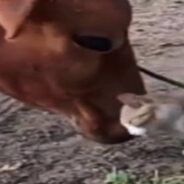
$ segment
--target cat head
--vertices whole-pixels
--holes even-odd
[[[151,100],[144,96],[140,96],[132,94],[126,94],[118,96],[119,101],[123,103],[124,104],[121,109],[120,116],[120,122],[128,131],[131,135],[136,136],[147,136],[148,130],[149,132],[150,120],[151,122],[154,118],[154,105]]]
[[[182,104],[172,96],[162,95],[145,95],[141,96],[132,94],[124,94],[126,95],[121,95],[118,97],[119,101],[123,103],[123,105],[120,114],[120,121],[123,126],[127,128],[128,132],[132,135],[137,136],[155,136],[160,130],[165,131],[171,133],[180,132],[184,133],[184,128],[183,129],[180,127],[184,127],[184,111]]]

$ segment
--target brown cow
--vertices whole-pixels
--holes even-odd
[[[145,90],[137,68],[133,52],[128,40],[128,30],[131,19],[131,9],[129,3],[125,0],[0,0],[0,90],[5,93],[26,103],[52,111],[57,112],[64,113],[76,119],[76,125],[84,136],[99,142],[108,143],[116,143],[125,141],[131,138],[126,129],[122,128],[119,122],[119,113],[121,104],[115,97],[122,93],[129,92],[139,94],[143,94]]]

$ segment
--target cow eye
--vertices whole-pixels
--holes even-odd
[[[112,42],[109,38],[96,36],[89,36],[91,35],[87,36],[75,35],[74,34],[73,39],[74,42],[82,47],[93,50],[100,52],[106,52],[111,50],[113,46]]]

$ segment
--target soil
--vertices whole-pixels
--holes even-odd
[[[162,175],[176,175],[184,172],[184,157],[181,153],[182,147],[182,143],[164,133],[158,133],[159,139],[138,139],[122,144],[110,146],[98,144],[85,139],[76,134],[67,122],[66,116],[52,114],[29,107],[1,94],[0,102],[0,184],[98,184],[102,184],[105,176],[113,167],[135,173],[139,176],[149,176],[153,174],[154,170],[158,169]],[[133,46],[140,65],[152,70],[160,74],[176,79],[180,81],[184,81],[184,65],[183,61],[184,57],[184,0],[131,0],[134,11],[134,18],[131,29],[131,37]],[[177,88],[143,75],[148,91],[159,91],[178,90]]]

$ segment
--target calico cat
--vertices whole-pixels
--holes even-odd
[[[152,136],[156,134],[158,130],[162,130],[166,131],[171,134],[174,134],[180,138],[184,137],[184,92],[177,92],[179,91],[165,94],[149,94],[140,96],[133,94],[125,94],[118,96],[118,100],[124,104],[121,110],[120,115],[120,121],[122,125],[126,127],[129,133],[134,136]]]

